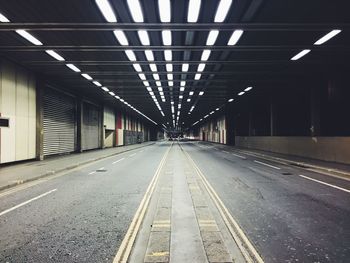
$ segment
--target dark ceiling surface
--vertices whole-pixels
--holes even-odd
[[[157,0],[140,0],[145,23],[134,23],[125,0],[110,0],[118,21],[114,23],[107,23],[93,0],[0,0],[0,13],[7,17],[12,23],[0,23],[0,55],[8,58],[35,71],[58,81],[68,88],[78,92],[101,98],[107,102],[122,103],[65,66],[66,63],[72,63],[99,82],[156,122],[170,127],[174,124],[170,101],[174,101],[175,117],[180,110],[179,126],[188,127],[211,111],[224,106],[230,98],[239,99],[236,94],[249,86],[253,87],[252,92],[263,92],[267,82],[281,80],[293,76],[309,76],[346,69],[346,64],[350,56],[350,21],[348,1],[310,0],[233,0],[227,16],[223,23],[213,23],[219,0],[202,0],[198,23],[187,23],[188,0],[171,0],[171,23],[160,23]],[[162,115],[137,74],[124,52],[127,49],[134,50],[138,62],[141,66],[165,116]],[[153,51],[165,96],[165,103],[161,100],[144,52],[147,48]],[[194,79],[203,49],[211,49],[211,54],[200,79]],[[35,46],[15,33],[15,29],[25,29],[43,42],[43,46]],[[313,46],[314,42],[333,29],[341,29],[342,33],[320,46]],[[244,33],[235,47],[226,45],[234,29],[243,29]],[[121,46],[113,34],[114,29],[123,29],[129,42],[129,46]],[[136,32],[142,28],[149,32],[151,46],[142,46]],[[161,34],[162,29],[170,29],[172,33],[172,46],[163,46]],[[211,29],[219,29],[219,34],[214,46],[206,46],[207,35]],[[166,63],[173,64],[174,87],[168,86]],[[297,61],[290,61],[291,57],[304,49],[312,49],[311,53]],[[64,62],[57,61],[45,53],[46,49],[52,49],[65,58]],[[171,62],[166,62],[163,53],[164,49],[172,49],[173,58]],[[189,70],[185,73],[181,72],[182,63],[189,63]],[[180,80],[186,80],[185,92],[180,91]],[[204,95],[198,96],[200,91],[204,91]],[[194,92],[193,96],[188,95],[190,91]],[[190,109],[194,106],[194,110],[189,114]]]

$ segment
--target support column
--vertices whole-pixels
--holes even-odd
[[[43,124],[43,93],[45,86],[43,81],[38,79],[36,87],[36,159],[40,161],[44,159],[43,148],[44,139]]]
[[[82,151],[83,153],[83,103],[81,99],[78,99],[77,102],[77,151],[81,153]]]
[[[315,136],[319,136],[321,135],[320,116],[321,106],[321,102],[320,89],[316,87],[312,87],[310,91],[311,91],[310,110],[311,110],[310,115],[311,113],[310,120],[310,136],[315,137]]]

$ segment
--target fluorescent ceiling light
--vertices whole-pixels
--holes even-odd
[[[4,15],[0,13],[0,22],[5,23],[9,23],[10,22]]]
[[[161,82],[160,81],[156,81],[156,84],[159,88],[161,86]]]
[[[85,73],[81,74],[81,77],[82,75],[85,79],[89,80],[92,80],[93,78],[89,75]]]
[[[169,30],[163,30],[162,33],[163,45],[164,45],[168,46],[171,45],[172,41],[171,31]]]
[[[114,92],[110,92],[109,93],[111,96],[115,96],[115,93]]]
[[[230,102],[231,102],[235,99],[232,98],[227,101]]]
[[[158,0],[158,4],[159,10],[160,21],[164,23],[164,22],[166,23],[171,21],[171,5],[170,0]]]
[[[141,73],[139,74],[138,75],[141,80],[146,80],[146,78],[145,74]]]
[[[173,70],[173,65],[171,64],[166,64],[166,69],[168,72],[172,72]]]
[[[197,71],[199,72],[203,72],[205,68],[206,64],[204,63],[200,63],[198,66]]]
[[[164,92],[162,91],[159,92],[160,96],[164,96]]]
[[[338,30],[333,30],[327,34],[325,35],[314,43],[314,45],[320,45],[326,42],[341,32],[341,30],[337,29]]]
[[[164,52],[164,56],[166,61],[172,61],[172,51],[170,50],[165,50]]]
[[[201,4],[201,0],[190,0],[189,3],[188,11],[187,22],[194,23],[198,21],[198,18]]]
[[[242,30],[235,30],[232,34],[227,44],[227,45],[232,46],[232,45],[236,45],[242,35],[244,31]]]
[[[158,74],[156,72],[155,74],[154,72],[153,77],[155,80],[159,80],[160,79]]]
[[[125,53],[129,60],[132,61],[136,61],[136,57],[133,51],[131,50],[125,50]]]
[[[128,40],[125,34],[122,30],[114,30],[113,32],[115,36],[120,44],[120,45],[125,46],[129,45]]]
[[[189,69],[189,64],[187,63],[183,64],[182,65],[182,72],[187,72]]]
[[[154,61],[154,56],[152,51],[150,50],[145,50],[145,55],[147,60],[150,61]]]
[[[152,88],[150,87],[145,88],[148,90],[146,91],[150,91],[148,92],[152,91]]]
[[[200,73],[196,73],[198,74],[195,74],[195,78],[193,79],[198,80],[201,78],[201,74]]]
[[[245,94],[245,92],[241,91],[243,92],[238,93],[239,96],[241,96]]]
[[[143,81],[144,86],[148,87],[149,86],[150,86],[149,82],[147,81]]]
[[[150,38],[149,40],[148,32],[144,30],[139,30],[138,33],[139,38],[142,45],[150,45]]]
[[[299,59],[307,54],[311,51],[310,49],[306,49],[302,51],[297,54],[293,57],[290,59],[294,61]]]
[[[129,8],[131,14],[134,21],[135,22],[143,23],[144,22],[143,15],[141,7],[139,0],[127,0],[127,1]]]
[[[191,91],[189,92],[189,96],[191,96],[195,93],[192,91]]]
[[[115,97],[116,99],[120,99],[120,97],[116,95]]]
[[[16,30],[17,34],[18,34],[33,44],[38,46],[39,45],[43,45],[43,43],[39,41],[39,40],[29,33],[27,31],[23,30]]]
[[[161,92],[163,92],[163,88],[162,87],[158,87],[158,91]]]
[[[180,87],[180,92],[181,92],[185,91],[185,87]]]
[[[220,23],[224,21],[226,17],[232,3],[232,0],[220,0],[220,2],[216,11],[215,18],[214,17],[214,22],[220,22]]]
[[[218,36],[219,32],[218,30],[211,30],[208,35],[206,43],[207,47],[209,45],[214,45]]]
[[[191,99],[189,98],[188,97],[187,102],[191,102]]]
[[[172,86],[171,87],[173,86],[173,81],[168,81],[168,86]]]
[[[59,61],[64,61],[65,59],[54,51],[52,50],[46,50],[45,52],[54,58]]]
[[[105,18],[107,22],[117,22],[117,19],[111,6],[108,0],[97,0],[95,1],[101,12]]]
[[[102,86],[100,82],[96,81],[93,81],[93,84],[97,85],[95,86],[101,87]]]
[[[246,92],[251,90],[253,87],[247,87],[244,91]]]
[[[72,64],[66,64],[66,66],[75,72],[81,72],[81,70],[74,65]]]
[[[207,61],[209,59],[211,52],[211,50],[205,49],[207,50],[203,50],[201,57],[201,61]]]
[[[107,92],[109,92],[109,89],[106,87],[102,87],[103,90]]]
[[[219,111],[219,108],[216,108],[216,111]]]
[[[148,93],[152,96],[154,96],[154,92],[152,91],[151,91]]]
[[[179,95],[179,99],[183,99],[183,95]]]
[[[134,62],[133,66],[135,70],[135,71],[140,72],[142,72],[142,69],[140,65],[141,64],[135,63]]]
[[[151,71],[156,72],[157,72],[157,68],[156,64],[152,64],[154,63],[150,64],[149,66],[151,70]]]
[[[199,92],[199,96],[202,96],[204,93],[204,91],[200,91],[202,92]]]
[[[185,86],[186,85],[186,81],[181,81],[180,84],[180,86]]]
[[[167,75],[168,80],[173,80],[173,74],[170,73],[168,74]]]

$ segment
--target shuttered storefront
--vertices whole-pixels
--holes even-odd
[[[83,106],[83,114],[82,137],[82,149],[85,150],[96,149],[101,147],[100,124],[100,112],[98,107],[90,103],[84,101]]]
[[[43,95],[43,129],[44,135],[43,150],[44,156],[74,152],[77,147],[77,137],[76,114],[76,101],[73,97],[49,88],[45,88]]]

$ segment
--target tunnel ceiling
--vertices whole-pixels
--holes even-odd
[[[131,111],[137,110],[160,125],[172,126],[178,122],[180,126],[188,127],[213,110],[223,108],[230,99],[239,100],[238,93],[250,86],[254,88],[248,92],[263,92],[266,83],[284,78],[317,74],[345,69],[349,56],[349,19],[347,1],[305,0],[274,1],[260,0],[221,0],[223,13],[229,7],[223,22],[215,22],[216,16],[220,1],[216,0],[192,1],[201,2],[198,21],[187,23],[189,9],[195,17],[195,5],[190,9],[188,0],[171,0],[170,23],[161,21],[157,0],[140,0],[143,22],[137,18],[135,23],[126,0],[108,0],[118,22],[108,22],[98,6],[96,0],[62,0],[58,1],[36,0],[0,0],[0,13],[11,22],[1,24],[0,50],[1,55],[61,83],[66,87],[84,95],[94,96],[110,103],[120,104]],[[33,45],[14,31],[23,29],[41,41],[43,45]],[[316,41],[334,29],[340,29],[342,32],[322,45],[313,45]],[[82,77],[81,73],[87,74],[114,93],[117,98],[102,89],[92,82]],[[290,59],[304,49],[311,49],[310,53],[296,61]],[[172,36],[170,46],[163,42],[162,31],[169,31]],[[147,31],[149,43],[142,43],[138,35],[139,30]],[[231,35],[243,31],[236,44],[228,45]],[[52,50],[63,57],[65,61],[56,60],[44,51]],[[72,71],[66,64],[72,64],[81,69],[80,73]],[[145,50],[153,51],[154,61],[146,57]],[[215,43],[207,43],[208,35],[211,31]],[[161,13],[166,22],[167,9],[165,5]],[[171,51],[172,58],[165,58],[165,50]],[[140,79],[139,73],[144,74],[147,82]],[[114,29],[119,31],[119,40],[114,33]],[[155,64],[157,69],[151,69],[149,64]],[[137,72],[138,68],[135,63],[140,65],[142,72]],[[189,64],[188,71],[184,68],[183,64]],[[134,52],[127,56],[126,49]],[[215,29],[219,33],[215,40]],[[210,52],[208,59],[202,58]],[[154,79],[159,77],[160,84]],[[131,9],[137,12],[137,6]],[[123,44],[123,32],[126,38]],[[147,38],[141,38],[147,42]]]

